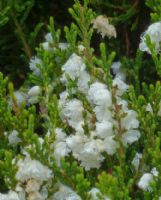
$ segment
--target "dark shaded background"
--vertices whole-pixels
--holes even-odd
[[[97,14],[101,14],[112,17],[117,30],[117,39],[108,40],[108,38],[104,39],[109,49],[109,52],[114,51],[117,53],[116,59],[120,59],[122,56],[126,56],[129,58],[135,57],[136,51],[138,47],[140,40],[140,35],[146,28],[150,22],[150,11],[145,5],[145,1],[136,1],[138,0],[130,1],[108,0],[105,1],[101,0],[92,0],[90,5]],[[47,31],[47,25],[49,21],[49,17],[52,16],[54,17],[56,26],[57,27],[63,30],[64,25],[68,25],[71,23],[72,19],[68,12],[68,8],[72,6],[74,1],[72,0],[35,0],[34,4],[27,17],[22,27],[24,34],[29,45],[33,56],[35,55],[35,48],[43,39]],[[16,33],[16,29],[11,18],[7,24],[0,29],[0,71],[9,76],[10,80],[14,82],[15,87],[19,87],[24,81],[26,76],[29,71],[28,65],[29,61],[28,57],[24,54],[21,42]],[[40,22],[44,23],[37,36],[35,42],[30,44],[30,39],[29,35]],[[99,57],[98,44],[103,40],[98,34],[94,34],[92,41],[92,46],[96,49],[96,53]],[[18,18],[18,21],[21,17],[21,14]],[[62,37],[63,40],[63,34]]]

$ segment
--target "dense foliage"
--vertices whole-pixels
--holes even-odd
[[[0,78],[0,199],[5,200],[109,200],[136,200],[140,199],[151,200],[161,200],[161,85],[160,81],[161,75],[161,0],[131,1],[107,0],[89,0],[69,2],[74,4],[72,8],[67,1],[54,2],[50,1],[18,0],[1,0],[0,5],[1,12],[0,17],[0,44],[1,52],[0,67],[1,71]],[[68,15],[66,7],[71,7]]]

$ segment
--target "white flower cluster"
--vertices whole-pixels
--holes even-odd
[[[103,160],[105,159],[102,153],[105,152],[110,155],[112,155],[116,152],[119,145],[117,141],[119,131],[122,131],[120,140],[125,146],[138,140],[140,136],[138,129],[139,124],[136,112],[128,109],[128,103],[121,98],[122,94],[128,90],[128,86],[117,74],[113,82],[113,87],[116,91],[116,106],[112,101],[112,94],[105,84],[97,81],[91,84],[89,84],[91,78],[86,70],[86,67],[81,57],[75,54],[74,53],[62,67],[63,74],[61,80],[68,89],[60,94],[59,104],[60,116],[62,120],[68,124],[68,126],[72,128],[70,136],[65,133],[60,129],[56,129],[56,139],[54,145],[55,152],[54,155],[60,165],[60,158],[67,156],[70,151],[75,159],[80,161],[81,165],[87,170],[94,168],[99,168]],[[90,107],[93,111],[92,113],[87,109],[85,107],[80,99],[75,97],[73,99],[69,98],[68,84],[70,80],[75,81],[77,87],[72,89],[72,94],[76,95],[78,91],[85,95],[87,101]],[[115,106],[119,107],[119,114],[124,116],[120,118],[120,123],[115,118],[116,110]],[[84,127],[86,123],[89,130],[87,134]],[[83,113],[86,112],[86,117],[84,120]],[[121,127],[121,130],[117,130]]]
[[[46,166],[45,166],[42,164],[37,160],[33,160],[28,156],[23,159],[20,159],[17,164],[18,168],[18,170],[16,174],[16,178],[18,182],[16,187],[15,190],[15,191],[10,190],[8,193],[9,194],[1,194],[0,192],[0,200],[46,200],[48,195],[48,191],[43,188],[45,186],[44,183],[51,180],[50,179],[53,177],[53,172]],[[15,159],[13,162],[15,163]]]
[[[46,166],[45,166],[42,164],[37,160],[33,160],[28,156],[24,158],[26,159],[20,159],[17,164],[18,166],[18,170],[16,174],[16,178],[18,182],[16,189],[17,193],[25,200],[45,200],[46,198],[46,193],[44,196],[40,188],[43,184],[45,181],[49,181],[53,176],[53,172]]]
[[[61,80],[67,87],[68,83],[68,77],[73,81],[77,80],[77,86],[80,91],[86,94],[87,93],[89,88],[88,83],[90,81],[90,77],[87,71],[86,72],[86,67],[84,63],[83,62],[82,58],[74,53],[71,56],[68,60],[63,66],[62,68],[63,74]]]
[[[17,180],[21,181],[22,183],[30,179],[34,179],[38,181],[40,184],[44,181],[46,181],[52,177],[52,171],[48,169],[49,168],[43,165],[38,161],[37,160],[33,160],[29,157],[26,157],[23,161],[21,158],[18,162],[18,167],[19,167],[18,171],[16,175]]]
[[[150,54],[151,54],[150,50],[146,43],[146,38],[147,34],[149,36],[152,43],[155,43],[155,49],[156,53],[159,53],[161,49],[160,43],[161,41],[161,22],[158,22],[151,24],[142,36],[141,38],[141,42],[139,46],[139,47],[141,51],[145,51],[149,53]]]

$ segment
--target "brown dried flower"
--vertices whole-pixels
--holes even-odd
[[[101,35],[103,39],[106,35],[109,38],[114,37],[115,39],[117,35],[115,27],[113,25],[109,24],[109,22],[108,18],[102,15],[99,16],[91,22],[93,24],[93,28],[98,30],[96,31],[101,34]]]

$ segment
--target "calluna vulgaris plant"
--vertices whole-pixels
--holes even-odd
[[[112,19],[102,15],[97,16],[89,7],[88,0],[84,0],[83,6],[76,0],[74,6],[69,11],[74,20],[70,27],[65,26],[64,31],[66,38],[66,42],[61,42],[61,31],[55,28],[53,19],[51,16],[45,40],[36,50],[38,54],[30,59],[29,67],[31,72],[24,84],[19,90],[15,91],[12,83],[0,73],[0,175],[1,187],[0,200],[131,200],[161,200],[161,89],[161,85],[159,81],[153,84],[140,83],[139,72],[143,57],[141,51],[149,53],[155,65],[157,74],[161,78],[161,45],[161,24],[159,15],[155,15],[156,22],[149,26],[142,37],[136,57],[133,61],[135,68],[133,72],[134,82],[134,87],[127,82],[129,76],[122,66],[126,61],[125,57],[122,63],[115,60],[116,52],[109,52],[104,41],[99,44],[100,53],[96,54],[91,45],[92,37],[95,31],[108,41],[112,39],[117,40],[117,31],[112,24]]]

